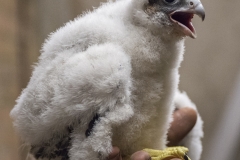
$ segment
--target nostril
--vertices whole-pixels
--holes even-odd
[[[190,0],[190,5],[193,6],[195,4],[191,1]]]

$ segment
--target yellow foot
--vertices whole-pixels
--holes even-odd
[[[191,160],[187,155],[188,149],[184,147],[169,147],[163,150],[144,149],[145,152],[149,153],[150,157],[151,155],[151,160],[169,160],[173,158],[178,158],[182,160]]]

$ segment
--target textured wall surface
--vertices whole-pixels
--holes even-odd
[[[14,2],[12,0],[8,1],[0,1],[0,160],[18,160],[18,149],[19,147],[17,138],[13,131],[11,121],[8,115],[10,110],[14,104],[14,102],[18,93],[17,89],[16,60],[15,52],[16,50],[15,44],[16,28],[16,23],[15,14],[16,6]]]
[[[195,24],[198,34],[198,39],[194,40],[187,39],[187,43],[185,59],[182,65],[181,72],[181,77],[180,88],[185,90],[197,105],[202,116],[205,122],[204,126],[205,136],[203,140],[204,144],[204,149],[203,160],[208,157],[211,151],[215,149],[214,147],[210,148],[209,145],[216,133],[214,131],[218,123],[224,114],[224,108],[229,109],[227,105],[234,86],[240,69],[240,17],[236,15],[239,13],[238,8],[240,1],[226,1],[222,0],[216,1],[212,1],[202,0],[206,10],[206,19],[203,24],[196,16],[195,20]],[[228,152],[227,148],[218,152]],[[233,130],[232,132],[240,132],[240,131]],[[239,141],[236,136],[236,142],[240,142]],[[232,122],[233,125],[236,122]],[[226,140],[228,137],[226,134]]]
[[[194,17],[194,23],[199,37],[195,40],[188,38],[186,42],[186,50],[185,59],[180,70],[181,76],[180,89],[186,91],[191,98],[197,105],[202,116],[205,122],[204,129],[205,131],[203,160],[208,157],[209,153],[215,147],[209,148],[209,144],[214,136],[216,127],[221,118],[224,114],[223,110],[228,107],[227,105],[237,77],[236,75],[240,69],[240,20],[238,8],[240,1],[223,1],[225,0],[212,1],[202,0],[206,10],[206,19],[203,23],[198,17]],[[22,31],[19,21],[19,13],[17,2],[12,0],[6,1],[0,1],[0,160],[18,160],[23,159],[21,154],[23,149],[20,147],[18,138],[13,131],[11,121],[8,115],[10,110],[15,104],[15,100],[22,88],[28,81],[31,70],[31,66],[37,59],[41,45],[48,34],[56,29],[82,12],[92,8],[92,6],[98,6],[99,1],[95,0],[54,0],[28,1],[27,7],[28,19],[25,30]],[[21,40],[27,43],[27,49],[20,46],[18,37],[20,31],[27,37]],[[21,50],[27,58],[25,64],[21,59]],[[25,69],[21,66],[25,65]],[[224,152],[224,150],[218,152]]]

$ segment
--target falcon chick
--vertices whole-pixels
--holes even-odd
[[[14,125],[22,138],[31,148],[30,152],[39,160],[67,160],[94,160],[105,159],[111,151],[113,145],[120,148],[124,159],[136,151],[147,148],[163,150],[167,144],[166,136],[171,120],[173,109],[187,106],[196,109],[195,105],[190,101],[187,95],[178,91],[179,76],[178,69],[183,58],[185,36],[196,38],[196,33],[191,21],[195,14],[199,16],[204,20],[205,14],[203,6],[199,0],[119,0],[115,2],[109,1],[93,11],[85,14],[68,23],[50,36],[43,46],[41,55],[38,63],[35,67],[28,86],[24,89],[10,115],[14,120]],[[189,154],[195,160],[199,160],[201,152],[202,122],[199,114],[197,124],[189,134],[181,143],[190,148]]]

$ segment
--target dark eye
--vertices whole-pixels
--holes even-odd
[[[165,3],[171,4],[175,2],[177,0],[164,0]]]

